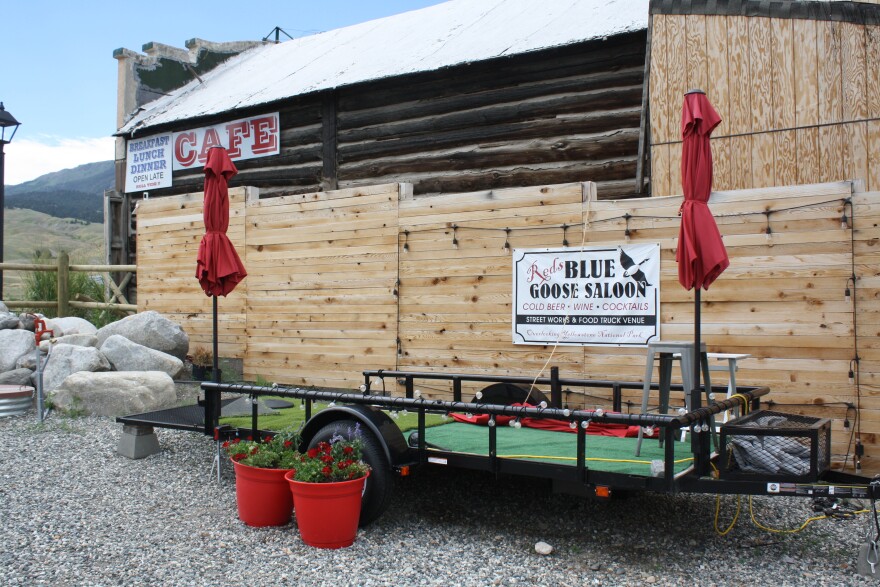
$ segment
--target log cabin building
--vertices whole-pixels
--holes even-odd
[[[618,244],[624,241],[660,243],[663,339],[688,340],[694,320],[693,295],[677,285],[675,257],[680,199],[681,97],[690,88],[703,88],[724,120],[713,135],[715,178],[712,205],[732,263],[703,296],[703,334],[710,351],[748,354],[737,380],[769,386],[779,408],[834,418],[834,461],[851,467],[858,444],[868,469],[879,472],[880,274],[877,257],[880,183],[880,8],[876,2],[719,0],[488,0],[454,0],[436,6],[284,43],[225,44],[191,40],[186,51],[150,44],[145,55],[117,50],[120,74],[117,190],[106,199],[110,263],[138,263],[138,308],[158,310],[183,322],[195,343],[209,339],[209,304],[192,276],[199,237],[203,171],[195,160],[224,124],[255,135],[260,127],[278,142],[236,162],[229,233],[251,275],[228,299],[221,300],[221,354],[243,358],[246,374],[298,385],[353,387],[367,368],[535,374],[551,359],[570,377],[641,380],[645,367],[644,349],[512,344],[510,248]],[[130,145],[166,137],[180,144],[180,158],[156,188],[131,189]],[[570,398],[575,405],[592,405],[590,397]]]

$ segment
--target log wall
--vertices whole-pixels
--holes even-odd
[[[675,196],[606,201],[598,200],[594,183],[462,193],[411,199],[409,187],[392,184],[264,199],[233,189],[230,236],[248,267],[249,277],[227,298],[220,298],[221,354],[243,357],[246,377],[303,385],[355,388],[362,380],[362,369],[377,368],[535,375],[548,365],[559,365],[563,376],[640,381],[644,370],[643,348],[514,346],[511,333],[512,269],[506,242],[513,248],[622,244],[627,226],[633,243],[649,242],[661,245],[661,333],[664,340],[689,340],[693,337],[694,294],[679,287],[675,259],[681,198]],[[866,450],[865,467],[880,470],[880,441],[875,432],[880,424],[880,345],[879,192],[865,192],[849,181],[813,185],[716,192],[710,200],[731,259],[731,267],[703,294],[702,332],[711,352],[749,353],[754,357],[740,363],[739,384],[769,385],[777,409],[834,418],[834,457],[840,461],[852,446],[850,433],[859,428]],[[156,309],[180,322],[197,344],[210,341],[210,304],[193,277],[196,251],[202,233],[200,193],[146,201],[138,211],[140,310]],[[564,397],[571,406],[608,405],[611,397],[602,391],[585,397],[571,392]],[[422,393],[443,398],[450,390],[425,386]],[[629,395],[624,410],[636,410],[638,397]],[[726,384],[725,374],[713,372],[713,384]],[[854,299],[844,299],[848,287]]]
[[[680,194],[681,130],[680,125],[683,94],[694,87],[704,89],[723,120],[713,134],[716,190],[745,189],[853,179],[863,181],[869,190],[880,190],[880,8],[850,3],[789,3],[731,2],[728,9],[719,6],[713,15],[706,5],[674,0],[652,3],[649,96],[652,195]],[[775,16],[773,4],[780,4],[778,13],[788,9],[788,16]]]

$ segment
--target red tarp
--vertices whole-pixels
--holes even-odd
[[[203,214],[206,232],[200,243],[197,259],[196,277],[205,293],[210,296],[225,296],[233,290],[239,282],[246,277],[247,272],[226,233],[229,223],[228,181],[238,173],[225,148],[218,147],[209,149],[205,170],[204,203]]]
[[[681,285],[689,290],[693,287],[707,289],[716,278],[729,266],[729,259],[714,218],[707,204],[711,192],[713,173],[710,134],[722,120],[702,91],[685,94],[682,116],[682,133],[683,141],[681,167],[684,201],[681,207],[681,223],[676,257]]]
[[[638,436],[639,427],[622,424],[591,422],[585,432],[589,435],[618,437],[622,438],[627,437],[633,438]],[[520,423],[524,427],[554,431],[576,433],[577,429],[572,429],[568,420],[529,418],[520,418]],[[451,413],[452,418],[459,422],[487,426],[490,418],[489,414],[473,414]],[[496,426],[506,426],[516,417],[512,416],[500,416],[496,417]],[[515,403],[511,406],[520,407],[536,407],[529,404],[521,404]],[[646,437],[656,436],[660,431],[655,429],[651,435],[646,435]]]

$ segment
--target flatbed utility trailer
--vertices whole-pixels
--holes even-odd
[[[363,495],[362,526],[378,518],[388,505],[395,475],[407,475],[420,466],[444,466],[550,479],[559,491],[606,498],[619,491],[641,490],[662,493],[693,493],[872,498],[870,479],[830,470],[830,425],[738,427],[738,423],[749,418],[748,414],[721,425],[718,450],[712,438],[716,430],[715,417],[731,409],[759,415],[761,398],[769,393],[769,388],[739,386],[733,396],[689,412],[634,414],[621,413],[623,390],[643,390],[640,382],[563,379],[553,367],[550,377],[533,378],[474,374],[373,370],[364,372],[364,382],[359,391],[331,391],[279,386],[272,387],[204,382],[205,401],[200,405],[117,418],[123,424],[195,430],[213,435],[218,442],[241,435],[257,438],[273,432],[257,428],[257,399],[262,396],[278,396],[302,401],[306,418],[301,434],[304,449],[359,428],[364,439],[364,458],[374,469]],[[782,473],[743,470],[736,466],[731,439],[744,431],[746,441],[765,436],[780,440],[795,437],[799,447],[809,446],[801,471]],[[218,425],[220,393],[246,394],[254,400],[252,427],[244,430]],[[608,409],[568,409],[562,402],[563,392],[575,388],[610,391],[612,399]],[[635,457],[636,438],[605,439],[587,433],[591,424],[638,426],[657,438],[644,438],[642,457]],[[487,425],[455,424],[426,427],[426,414],[482,416]],[[451,388],[452,400],[428,399],[418,391],[418,385],[435,385],[444,380]],[[405,437],[391,416],[399,410],[418,414],[418,429]],[[564,432],[520,429],[520,423],[527,420],[539,427],[545,422],[568,422],[570,429]],[[403,385],[404,395],[397,396],[373,389],[376,381],[383,390],[388,379]],[[463,397],[465,384],[470,390],[485,384],[482,391],[467,399]],[[329,407],[312,414],[312,402],[327,402]],[[784,415],[766,411],[776,423]],[[682,443],[682,429],[689,432],[690,440]],[[536,387],[550,388],[549,399]],[[535,405],[511,405],[527,399]],[[511,426],[495,425],[508,418]],[[728,390],[717,389],[720,396]]]

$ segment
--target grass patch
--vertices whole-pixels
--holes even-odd
[[[278,399],[295,402],[294,407],[277,410],[277,414],[258,415],[258,428],[262,430],[280,431],[291,428],[296,429],[301,426],[305,418],[305,410],[301,408],[300,401],[289,398],[279,397],[274,399]],[[397,419],[389,410],[384,410],[403,432],[418,429],[418,412],[397,413]],[[251,416],[231,416],[220,418],[219,423],[237,428],[251,428]],[[444,419],[441,415],[426,414],[425,422],[427,428],[448,423],[452,419]],[[312,416],[327,408],[328,404],[317,402],[312,404]]]

